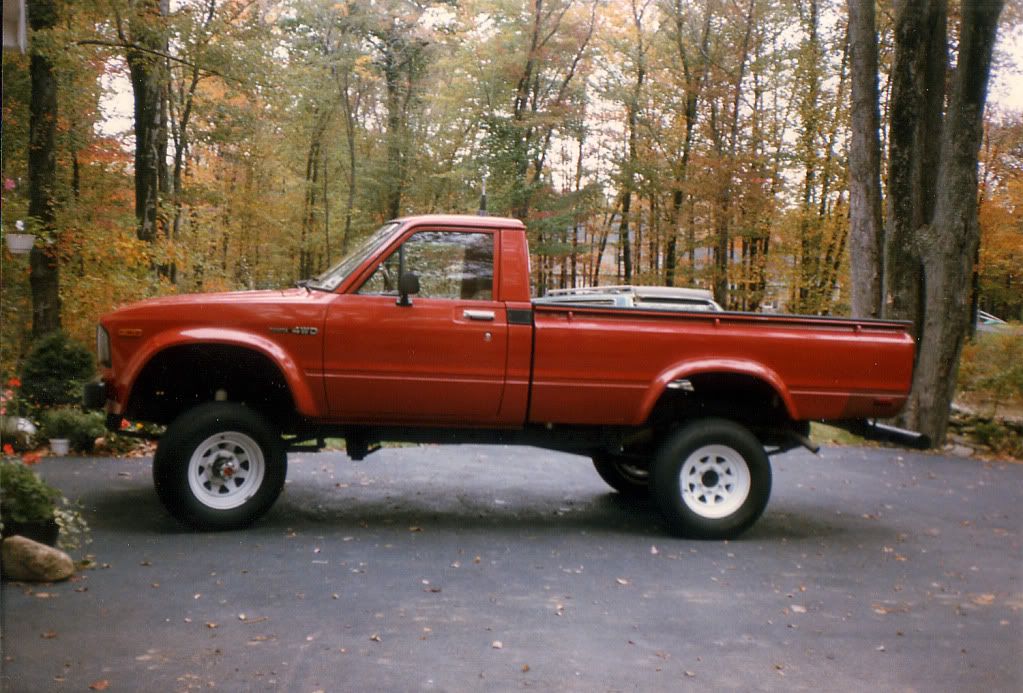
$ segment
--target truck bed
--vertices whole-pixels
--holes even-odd
[[[688,388],[702,373],[731,373],[767,384],[774,389],[793,420],[828,419],[835,420],[892,416],[902,408],[909,390],[913,367],[914,343],[904,322],[730,312],[684,312],[639,308],[612,308],[538,303],[534,304],[533,382],[529,418],[531,423],[602,424],[638,425],[644,421],[666,387]]]

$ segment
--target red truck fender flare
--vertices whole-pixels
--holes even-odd
[[[286,350],[271,340],[247,331],[227,328],[200,327],[167,330],[152,336],[141,349],[136,350],[121,372],[116,390],[124,393],[125,402],[144,367],[155,357],[169,348],[197,344],[219,344],[249,349],[266,357],[278,367],[286,381],[296,409],[301,414],[313,416],[317,413],[317,404],[309,385],[301,370]]]
[[[674,365],[663,371],[655,378],[643,401],[641,412],[644,420],[649,417],[656,403],[669,388],[671,383],[702,374],[730,374],[750,376],[764,382],[774,390],[782,401],[789,416],[794,420],[798,419],[798,411],[794,401],[781,378],[771,369],[757,362],[740,359],[724,359],[716,358],[688,361]]]

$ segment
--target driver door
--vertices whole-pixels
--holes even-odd
[[[331,416],[352,423],[429,423],[459,425],[483,425],[496,421],[504,391],[506,373],[508,329],[504,304],[494,300],[495,234],[489,231],[418,230],[403,240],[401,252],[396,248],[355,292],[339,296],[329,307],[325,326],[324,371],[326,392]],[[410,297],[410,305],[398,305],[397,281],[403,261],[405,272],[416,272],[420,281],[420,292]]]

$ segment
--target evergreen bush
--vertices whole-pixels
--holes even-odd
[[[84,386],[96,373],[92,354],[84,345],[69,338],[62,332],[55,332],[40,338],[26,359],[21,378],[23,396],[35,406],[48,407],[80,403]]]

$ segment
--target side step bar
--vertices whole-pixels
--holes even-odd
[[[855,419],[857,420],[829,421],[828,425],[842,429],[868,440],[890,443],[911,449],[924,450],[932,448],[932,442],[928,436],[918,432],[900,428],[868,419]]]

